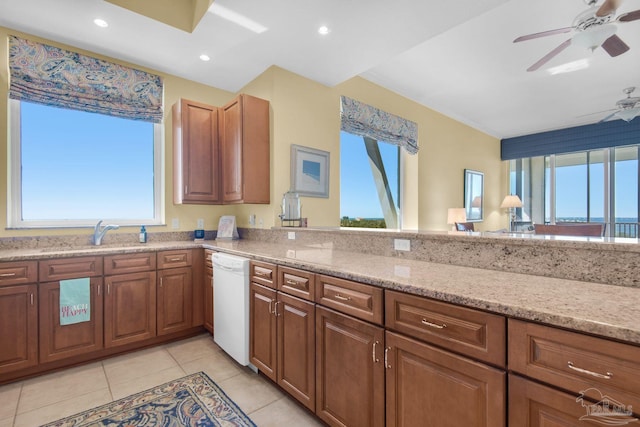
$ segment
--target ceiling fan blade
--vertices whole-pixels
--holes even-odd
[[[630,49],[628,45],[623,41],[615,34],[606,39],[603,43],[602,47],[611,57],[615,57],[620,55],[626,52]]]
[[[571,39],[568,39],[539,60],[527,69],[527,71],[535,71],[565,49],[571,44]]]
[[[567,27],[565,28],[561,28],[537,33],[521,36],[517,38],[513,41],[515,43],[528,40],[547,36],[564,33],[570,32],[574,27]]]
[[[617,111],[615,111],[599,121],[598,123],[602,123],[607,121],[611,119],[613,117],[619,112]]]
[[[598,10],[596,13],[596,16],[601,17],[603,17],[614,13],[621,4],[623,0],[606,0]]]
[[[630,12],[620,15],[617,19],[618,21],[623,22],[629,22],[633,21],[638,20],[640,19],[640,10],[636,10],[631,12]]]

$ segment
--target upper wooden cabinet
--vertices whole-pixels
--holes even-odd
[[[247,203],[266,204],[270,203],[270,143],[269,120],[269,101],[247,95],[241,94],[222,108],[221,145],[222,195],[223,203]]]
[[[220,192],[218,112],[219,108],[201,103],[182,99],[173,105],[174,170],[174,203],[209,204],[221,203]]]

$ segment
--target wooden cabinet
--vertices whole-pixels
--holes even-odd
[[[204,322],[203,324],[206,330],[213,334],[214,330],[213,317],[214,298],[213,291],[213,273],[212,258],[213,251],[209,249],[204,249],[204,263],[203,288],[203,296],[204,300],[203,302]]]
[[[158,251],[157,316],[157,335],[163,335],[182,330],[188,329],[192,326],[193,304],[192,255],[192,250]]]
[[[15,371],[37,365],[38,361],[38,317],[37,284],[25,284],[12,286],[0,286],[0,343],[0,374]]]
[[[269,102],[243,93],[222,108],[221,145],[222,199],[224,203],[259,203],[266,204],[270,203],[270,153]]]
[[[39,363],[46,363],[103,349],[103,292],[102,285],[103,261],[102,257],[76,257],[72,258],[51,259],[40,262],[39,307]],[[63,326],[60,321],[60,280],[83,278],[90,278],[90,320]],[[56,281],[44,281],[54,279]]]
[[[104,315],[104,343],[107,348],[143,341],[156,336],[156,254],[151,252],[144,253],[106,256],[104,263],[109,274],[105,276]],[[130,258],[127,262],[126,258]]]
[[[506,372],[404,336],[387,330],[385,355],[386,373],[386,426],[457,426],[498,427],[506,425]],[[526,424],[513,424],[521,427]]]
[[[309,409],[314,411],[315,405],[315,304],[310,302],[267,287],[252,281],[250,285],[250,357],[251,363]],[[265,263],[258,265],[258,272],[264,273],[270,269]],[[257,265],[252,265],[251,272],[255,273]]]
[[[617,404],[632,408],[639,416],[640,400],[640,347],[524,321],[509,319],[509,341],[508,350],[509,370],[547,384],[552,387],[570,392],[576,397],[582,396],[595,402],[600,402],[599,408],[606,412],[608,406]],[[518,408],[514,408],[509,411],[516,416]],[[585,408],[580,408],[584,414]]]
[[[0,374],[15,371],[33,366],[38,363],[38,292],[37,288],[38,266],[37,261],[0,262],[0,344]]]
[[[384,332],[383,328],[317,305],[316,310],[316,413],[323,421],[333,426],[355,426],[369,427],[384,426],[385,421],[384,352]]]
[[[173,105],[174,183],[174,203],[211,204],[221,203],[220,190],[219,134],[218,129],[218,108],[205,104],[188,100],[182,99]]]
[[[384,320],[383,293],[383,289],[352,281],[324,275],[318,275],[316,284],[315,299],[317,303],[363,320],[382,325]]]

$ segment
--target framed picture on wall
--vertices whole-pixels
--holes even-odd
[[[483,220],[483,185],[484,175],[482,172],[466,169],[464,171],[464,206],[466,214],[466,220],[469,222],[477,222]]]
[[[329,163],[330,153],[326,151],[311,148],[293,144],[291,146],[291,190],[303,196],[320,197],[329,198]]]

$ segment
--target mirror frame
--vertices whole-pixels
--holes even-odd
[[[484,173],[475,170],[465,169],[464,172],[464,207],[467,218],[467,222],[478,222],[483,221],[484,213]]]

